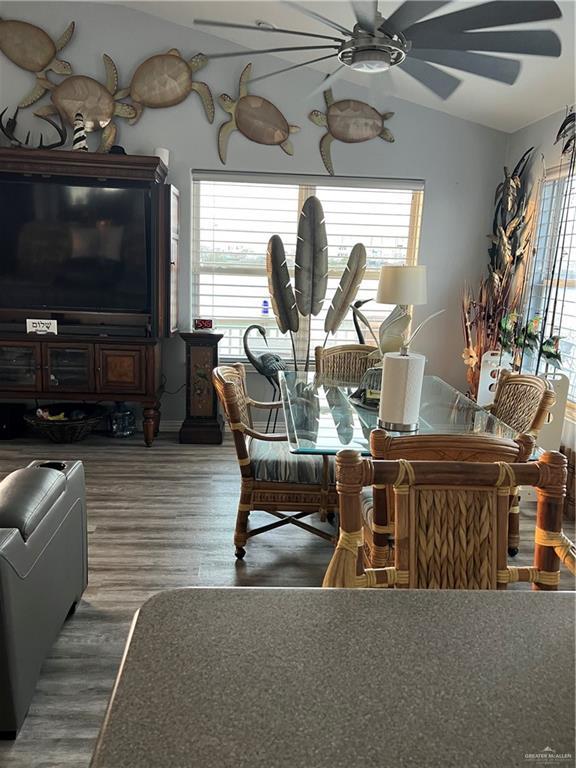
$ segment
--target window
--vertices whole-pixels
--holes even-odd
[[[561,336],[560,349],[563,364],[559,370],[570,377],[569,400],[576,403],[576,177],[557,173],[551,173],[541,186],[540,212],[535,243],[534,279],[530,294],[528,318],[538,315],[546,319],[543,335],[544,340],[555,334]],[[525,367],[541,374],[546,370],[546,361],[534,355]]]
[[[192,288],[194,316],[214,318],[216,327],[225,334],[220,345],[220,357],[243,358],[242,336],[249,324],[256,323],[265,327],[270,348],[290,360],[291,354],[289,334],[283,336],[277,328],[270,302],[265,265],[268,240],[275,233],[282,237],[292,277],[300,208],[307,197],[314,194],[320,199],[324,209],[329,250],[329,282],[323,309],[311,322],[311,348],[324,342],[323,321],[353,245],[361,241],[367,250],[367,271],[357,299],[375,297],[379,266],[385,263],[410,264],[416,263],[422,202],[422,182],[391,182],[347,180],[338,184],[329,183],[325,178],[306,177],[248,176],[194,172],[193,195]],[[350,312],[334,339],[341,343],[357,341]],[[392,308],[369,304],[362,309],[376,328]],[[257,351],[263,349],[263,343],[257,333],[251,344]]]

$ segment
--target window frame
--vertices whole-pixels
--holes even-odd
[[[540,228],[543,214],[543,207],[545,188],[546,183],[553,184],[563,180],[568,181],[570,169],[570,162],[556,165],[546,169],[543,175],[534,182],[538,187],[535,202],[535,211],[534,234],[537,239]],[[560,206],[556,205],[551,213],[552,221],[551,225],[554,231],[552,236],[555,242],[560,236],[562,224],[562,202],[564,198],[563,193],[560,198]],[[566,405],[565,417],[576,424],[576,400],[571,400],[569,393]],[[536,266],[538,243],[534,242],[533,247],[533,257],[535,261],[531,271],[532,280],[535,279],[534,271]],[[540,366],[538,375],[545,375],[554,369],[544,362]],[[532,295],[527,298],[525,310],[528,318],[531,314]],[[561,367],[557,371],[564,372],[571,379],[572,369],[569,373]],[[576,378],[576,370],[572,373]],[[573,183],[576,183],[576,176]],[[572,386],[572,380],[569,385]]]
[[[192,169],[191,174],[191,230],[190,253],[190,278],[189,283],[191,306],[194,317],[200,304],[200,281],[197,276],[210,273],[206,270],[202,270],[200,262],[200,227],[195,225],[200,218],[200,199],[196,192],[196,182],[223,182],[243,184],[285,184],[299,187],[297,215],[306,199],[316,191],[317,187],[350,187],[362,189],[371,188],[395,191],[409,191],[413,193],[411,203],[405,265],[410,266],[417,264],[422,226],[425,186],[424,179],[404,179],[350,176],[327,176],[295,173],[283,174],[264,172],[243,172],[220,170]],[[226,274],[243,276],[254,275],[262,276],[262,271],[260,267],[226,268]],[[278,329],[274,314],[270,311],[270,317],[258,317],[258,324],[267,329]],[[223,363],[238,359],[238,355],[220,354]],[[329,270],[329,278],[340,278],[342,269]],[[377,280],[378,270],[366,270],[366,276]],[[374,331],[379,327],[380,319],[371,324]],[[222,326],[222,330],[227,330],[229,326]],[[313,359],[310,363],[313,370]]]

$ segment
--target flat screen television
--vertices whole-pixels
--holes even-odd
[[[150,190],[133,186],[92,186],[64,183],[60,180],[1,179],[0,184],[0,309],[141,313],[149,313],[151,308],[150,209]]]

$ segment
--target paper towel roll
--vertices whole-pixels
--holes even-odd
[[[383,428],[398,431],[415,431],[418,427],[418,422],[423,379],[425,364],[425,356],[413,352],[403,356],[398,352],[385,353],[383,358],[382,383],[379,412],[379,423]]]

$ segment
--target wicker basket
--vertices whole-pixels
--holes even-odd
[[[64,412],[66,418],[58,421],[43,419],[37,416],[35,412],[30,412],[24,415],[24,420],[33,431],[55,443],[69,443],[81,441],[92,431],[101,420],[106,410],[97,406],[86,406],[75,403],[61,403],[45,406],[52,416]],[[72,419],[67,416],[75,410],[83,410],[86,414],[85,418]]]

